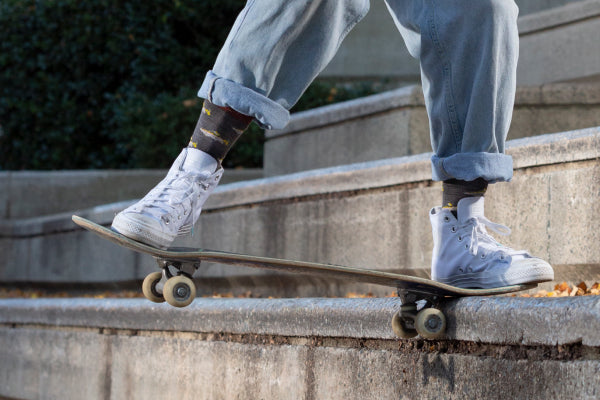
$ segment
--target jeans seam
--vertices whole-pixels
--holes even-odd
[[[251,7],[253,7],[255,3],[255,0],[249,0],[246,6],[243,11],[240,22],[235,32],[232,36],[229,45],[230,49],[233,44],[233,43],[237,38],[240,31],[248,14],[249,14]]]
[[[209,102],[213,103],[212,96],[212,94],[216,81],[220,78],[217,76],[210,80],[209,87],[207,93],[207,98]]]
[[[457,115],[456,108],[452,86],[452,69],[444,47],[441,42],[437,31],[436,20],[435,1],[431,1],[431,15],[428,19],[429,33],[430,38],[435,46],[436,51],[442,62],[442,67],[444,90],[444,97],[451,129],[456,145],[456,152],[460,152],[462,143],[460,131],[461,130]]]
[[[370,7],[370,0],[366,0],[364,8],[351,20],[347,24],[345,28],[340,35],[338,42],[336,46],[336,54],[339,49],[344,39],[348,34],[358,23],[361,19],[365,17],[366,14],[365,9],[368,11]]]
[[[340,37],[341,38],[338,44],[338,49],[346,35],[352,30],[365,15],[366,14],[363,10],[367,9],[367,13],[370,6],[370,2],[366,0],[365,4],[367,5],[363,7],[363,8],[354,19],[349,22],[345,29]]]

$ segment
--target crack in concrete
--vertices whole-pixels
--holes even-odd
[[[217,342],[234,343],[255,346],[300,346],[309,348],[306,362],[311,363],[311,355],[315,348],[333,348],[353,350],[364,350],[397,352],[402,354],[461,355],[517,361],[525,360],[530,361],[559,361],[563,362],[578,361],[600,360],[600,348],[583,345],[581,342],[569,344],[553,345],[493,344],[469,341],[447,340],[432,341],[419,339],[405,340],[372,339],[366,338],[320,337],[301,337],[255,334],[239,334],[219,332],[209,333],[170,331],[151,331],[127,329],[105,328],[96,328],[18,324],[0,324],[0,328],[51,330],[70,332],[76,331],[94,333],[102,336],[106,335],[132,337],[152,337],[170,339],[179,339],[209,342]],[[314,385],[314,377],[306,376],[307,389]],[[314,364],[314,353],[312,360]]]

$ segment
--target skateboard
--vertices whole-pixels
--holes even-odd
[[[175,307],[184,307],[190,304],[196,296],[196,288],[192,278],[195,271],[205,262],[219,263],[236,266],[257,268],[331,278],[344,279],[396,288],[402,304],[399,311],[395,313],[392,319],[392,328],[396,335],[402,338],[410,338],[420,335],[424,338],[435,339],[443,336],[446,326],[446,317],[439,308],[444,302],[454,298],[469,296],[486,296],[510,293],[534,288],[538,284],[527,284],[508,286],[491,289],[470,289],[460,288],[418,277],[387,272],[334,265],[255,256],[194,248],[180,247],[165,249],[156,248],[130,239],[108,228],[73,214],[72,220],[78,225],[109,241],[134,251],[151,255],[155,258],[161,271],[151,273],[143,281],[142,290],[145,297],[151,301],[159,303],[164,301]]]

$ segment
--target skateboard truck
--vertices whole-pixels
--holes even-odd
[[[142,290],[145,297],[154,302],[160,303],[165,301],[171,305],[177,307],[184,307],[190,304],[196,296],[196,287],[192,279],[193,274],[200,267],[200,262],[183,262],[166,260],[155,256],[155,258],[161,271],[155,272],[147,275],[142,284]]]
[[[401,298],[402,305],[399,311],[395,313],[392,319],[392,328],[394,332],[398,337],[407,339],[412,338],[418,335],[426,339],[438,339],[445,333],[446,325],[446,318],[442,311],[437,308],[440,302],[440,296],[427,293],[421,293],[408,289],[402,288],[398,288],[397,296]],[[421,302],[424,301],[423,306],[419,309],[417,302]]]

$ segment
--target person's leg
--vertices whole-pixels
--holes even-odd
[[[263,0],[250,0],[238,17],[217,59],[213,70],[209,71],[199,91],[199,96],[205,98],[202,113],[188,147],[184,149],[171,168],[166,178],[137,203],[118,214],[113,221],[112,228],[129,237],[157,247],[168,247],[177,235],[188,232],[198,219],[202,206],[218,183],[222,174],[221,161],[252,119],[265,128],[283,128],[289,120],[289,110],[316,76],[333,57],[346,34],[368,12],[369,0],[326,0],[279,2]]]
[[[512,0],[387,0],[388,6],[411,54],[420,60],[423,87],[431,129],[433,179],[444,181],[443,207],[434,208],[430,214],[434,240],[432,264],[432,279],[464,287],[489,287],[553,279],[553,270],[546,262],[521,251],[516,251],[500,245],[486,233],[485,225],[501,233],[509,232],[508,228],[489,222],[483,215],[484,194],[488,184],[512,179],[512,158],[504,153],[504,145],[512,115],[516,83],[516,68],[518,53],[517,6]]]
[[[289,119],[289,110],[297,101],[306,88],[335,55],[343,39],[356,23],[365,16],[369,8],[369,0],[329,0],[274,2],[266,0],[255,0],[249,2],[236,21],[212,69],[207,75],[197,95],[219,106],[231,108],[245,115],[253,116],[258,123],[267,128],[280,129],[286,126]]]

